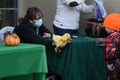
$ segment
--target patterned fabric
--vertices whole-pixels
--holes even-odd
[[[107,63],[111,63],[112,60],[119,57],[120,53],[119,54],[120,50],[120,33],[118,32],[114,32],[112,33],[106,37],[106,44],[105,42],[106,50],[106,60],[109,62]]]

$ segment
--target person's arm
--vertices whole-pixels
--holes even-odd
[[[82,5],[82,12],[86,13],[90,13],[94,11],[95,10],[95,6],[93,5],[86,5],[84,2]]]
[[[43,35],[45,35],[49,37],[47,38],[52,37],[52,34],[50,30],[48,29],[47,28],[43,23],[42,25],[39,29],[39,33],[38,34],[44,37]]]
[[[19,27],[23,27],[18,30],[16,30],[16,33],[18,31],[19,35],[22,39],[22,41],[23,39],[25,43],[39,44],[41,44],[47,46],[52,46],[52,43],[53,41],[42,38],[41,36],[36,33],[35,28],[29,25],[23,25]]]
[[[85,2],[82,3],[77,6],[73,8],[77,9],[75,10],[82,11],[84,13],[90,13],[94,11],[95,9],[94,5],[86,5]]]

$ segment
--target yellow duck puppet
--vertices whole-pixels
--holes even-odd
[[[66,33],[62,36],[53,34],[53,37],[52,38],[56,46],[55,48],[55,52],[61,52],[61,49],[67,45],[67,44],[71,42],[71,35],[67,33]]]

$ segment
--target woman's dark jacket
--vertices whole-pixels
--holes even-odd
[[[23,21],[23,22],[19,24],[19,25],[15,27],[14,32],[20,37],[21,43],[28,43],[37,44],[41,44],[47,46],[52,46],[52,41],[50,40],[48,40],[44,38],[42,38],[44,32],[52,34],[51,33],[43,24],[42,24],[40,28],[39,27],[38,35],[37,32],[36,27],[28,21]]]

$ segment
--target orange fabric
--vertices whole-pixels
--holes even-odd
[[[111,13],[113,14],[108,15],[105,19],[103,23],[104,27],[108,28],[113,30],[120,31],[120,14],[116,13]]]

